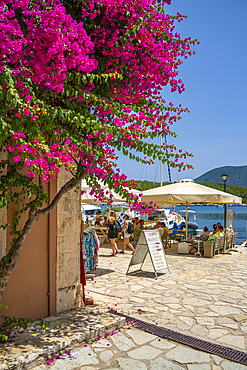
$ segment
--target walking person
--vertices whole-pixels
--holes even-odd
[[[114,256],[118,253],[119,253],[116,242],[116,240],[118,237],[119,233],[121,233],[121,227],[120,225],[117,217],[115,211],[110,211],[109,216],[108,224],[107,226],[106,233],[108,233],[108,237],[110,240],[112,248],[112,256]]]
[[[135,250],[133,246],[130,242],[129,239],[132,234],[132,238],[133,236],[134,228],[133,224],[129,221],[130,216],[127,214],[124,215],[124,220],[123,230],[122,228],[124,235],[123,250],[119,253],[125,253],[126,245],[128,245],[133,252],[132,254],[133,254]]]

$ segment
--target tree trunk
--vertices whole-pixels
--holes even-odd
[[[88,173],[84,168],[79,172],[79,176],[76,178],[74,177],[70,180],[61,188],[52,201],[48,206],[42,209],[37,209],[34,211],[29,210],[29,216],[24,226],[22,235],[17,238],[13,246],[8,254],[9,258],[9,262],[5,263],[4,256],[0,262],[0,302],[3,295],[5,289],[8,283],[10,277],[13,271],[16,267],[18,263],[19,259],[19,254],[23,247],[23,243],[32,229],[32,226],[43,216],[53,211],[64,194],[65,194],[76,186],[82,179],[88,175]]]

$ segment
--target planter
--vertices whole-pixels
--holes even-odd
[[[210,241],[203,241],[204,255],[204,257],[211,258],[214,256],[214,243]]]

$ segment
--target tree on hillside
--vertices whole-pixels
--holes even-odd
[[[161,89],[169,84],[172,91],[182,92],[185,86],[178,76],[178,67],[187,56],[193,54],[190,47],[198,40],[183,39],[175,31],[174,22],[185,18],[180,14],[171,17],[165,13],[169,0],[157,1],[137,0],[0,0],[0,150],[8,155],[1,161],[0,208],[8,207],[11,202],[17,202],[19,211],[11,225],[1,225],[12,228],[14,240],[8,253],[0,262],[1,276],[0,297],[2,295],[12,271],[16,267],[23,244],[33,225],[39,218],[52,211],[65,193],[78,185],[84,177],[91,186],[95,196],[104,201],[107,196],[97,183],[101,180],[126,198],[136,208],[147,212],[147,207],[127,192],[133,183],[116,167],[116,149],[130,159],[144,163],[150,163],[157,158],[180,170],[192,167],[184,163],[184,159],[192,154],[177,149],[174,145],[160,146],[147,143],[146,138],[164,135],[177,136],[170,129],[171,125],[178,120],[185,109],[168,104],[161,98]],[[63,168],[71,173],[71,178],[49,203],[44,185]],[[18,225],[21,216],[24,212],[29,215],[22,230]]]

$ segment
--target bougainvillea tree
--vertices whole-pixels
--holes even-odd
[[[182,92],[185,86],[178,75],[178,69],[183,59],[194,53],[191,48],[198,40],[183,39],[175,31],[175,22],[184,19],[182,15],[169,16],[165,13],[169,0],[0,0],[0,151],[8,155],[0,164],[0,208],[8,207],[11,202],[17,202],[19,211],[11,226],[15,237],[9,252],[0,263],[2,284],[0,290],[1,296],[13,270],[16,266],[23,243],[35,222],[41,217],[52,211],[65,193],[78,185],[84,177],[92,187],[92,191],[100,200],[109,199],[99,186],[99,180],[106,183],[144,213],[149,208],[128,192],[132,184],[116,165],[116,151],[121,151],[128,159],[144,163],[150,163],[157,158],[180,170],[190,167],[184,159],[192,154],[177,149],[174,145],[160,146],[146,142],[148,137],[154,138],[163,135],[176,135],[170,128],[185,109],[180,106],[176,108],[162,99],[161,92],[164,86],[170,85],[172,91]],[[48,182],[60,172],[62,168],[71,173],[71,178],[49,203],[44,184]],[[29,216],[22,230],[17,224],[23,211]]]

